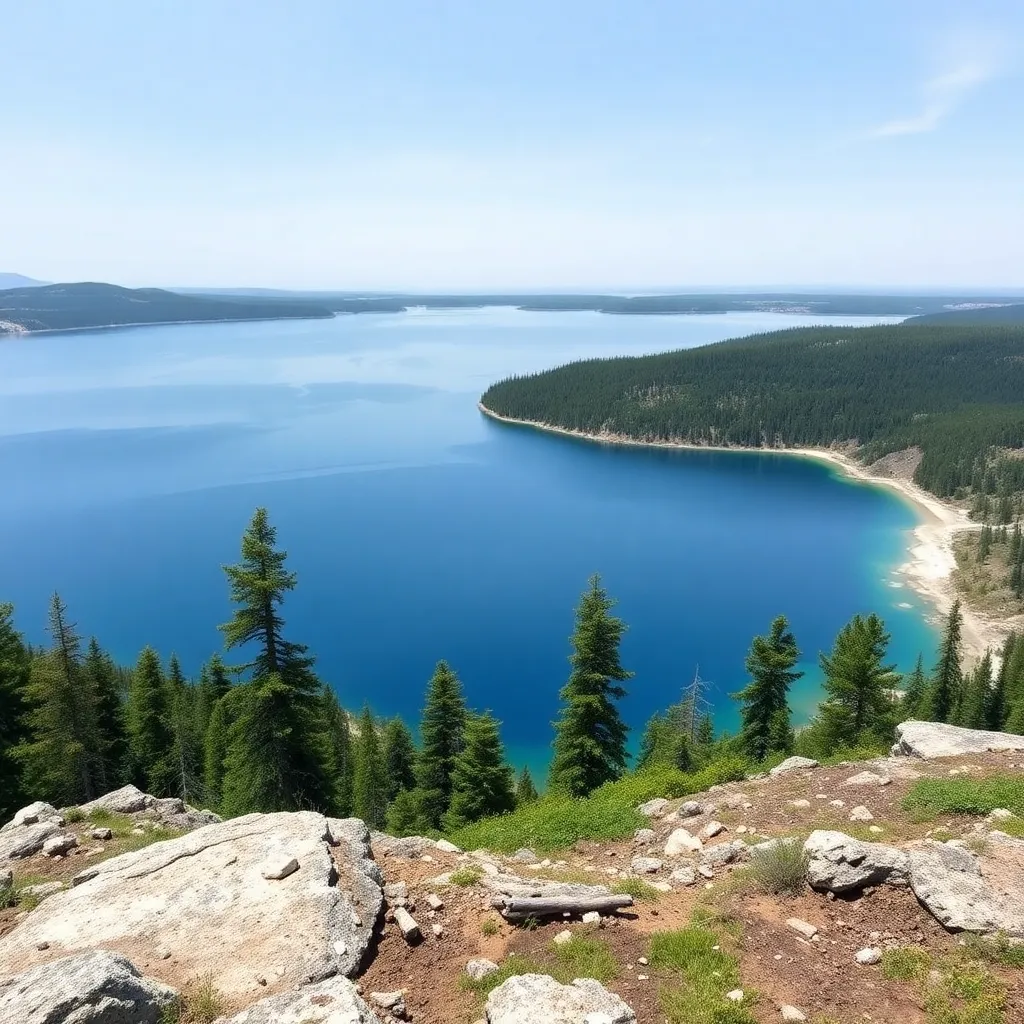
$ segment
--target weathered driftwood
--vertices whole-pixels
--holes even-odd
[[[633,905],[633,898],[627,894],[610,894],[590,896],[501,897],[493,900],[492,904],[507,920],[520,920],[532,917],[538,918],[568,915],[578,916],[591,911],[609,914]]]

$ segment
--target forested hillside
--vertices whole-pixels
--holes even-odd
[[[1008,324],[1024,324],[1024,301],[1011,304],[960,309],[924,314],[912,318],[912,324],[933,324],[954,326]]]
[[[184,295],[158,289],[128,289],[105,283],[74,283],[17,288],[0,291],[0,334],[30,331],[63,330],[128,324],[320,317],[329,317],[333,314],[325,306],[306,301]]]
[[[914,479],[939,496],[965,495],[970,491],[1006,497],[1024,488],[1024,327],[892,325],[866,328],[804,328],[748,337],[693,349],[648,356],[585,360],[535,375],[509,378],[490,387],[482,397],[483,407],[502,416],[588,433],[615,434],[642,441],[762,447],[857,445],[864,461],[917,445],[924,453]]]

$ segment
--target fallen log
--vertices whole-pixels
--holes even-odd
[[[540,918],[565,915],[578,916],[593,911],[605,914],[612,913],[633,905],[633,898],[627,894],[610,894],[591,896],[500,897],[492,900],[492,905],[506,920],[523,920],[531,917]]]

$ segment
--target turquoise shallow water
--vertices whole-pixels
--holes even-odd
[[[82,629],[127,661],[148,641],[192,671],[220,644],[216,626],[230,614],[221,564],[237,558],[239,536],[256,504],[267,504],[300,582],[285,608],[292,638],[308,644],[345,704],[416,719],[434,661],[447,657],[463,678],[471,704],[495,711],[516,762],[544,763],[565,671],[573,606],[590,573],[600,571],[629,626],[622,659],[636,673],[623,712],[634,726],[674,699],[697,665],[713,687],[718,723],[731,726],[749,638],[781,611],[790,617],[808,669],[792,701],[799,716],[809,715],[818,694],[817,655],[854,612],[879,611],[892,629],[894,659],[905,668],[936,641],[920,601],[892,573],[904,557],[914,513],[892,493],[848,481],[820,462],[777,455],[674,451],[604,446],[489,421],[476,410],[476,398],[492,379],[591,355],[665,350],[813,320],[767,314],[635,318],[490,309],[349,317],[326,321],[156,327],[27,338],[0,343],[0,600],[14,600],[19,623],[33,641],[42,641],[47,595],[58,588]]]

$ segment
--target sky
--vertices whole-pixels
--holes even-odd
[[[52,281],[105,280],[130,285],[426,290],[828,287],[995,289],[1024,286],[1024,6],[1019,0],[527,0],[211,0],[0,0],[3,52],[0,62],[0,269]]]

